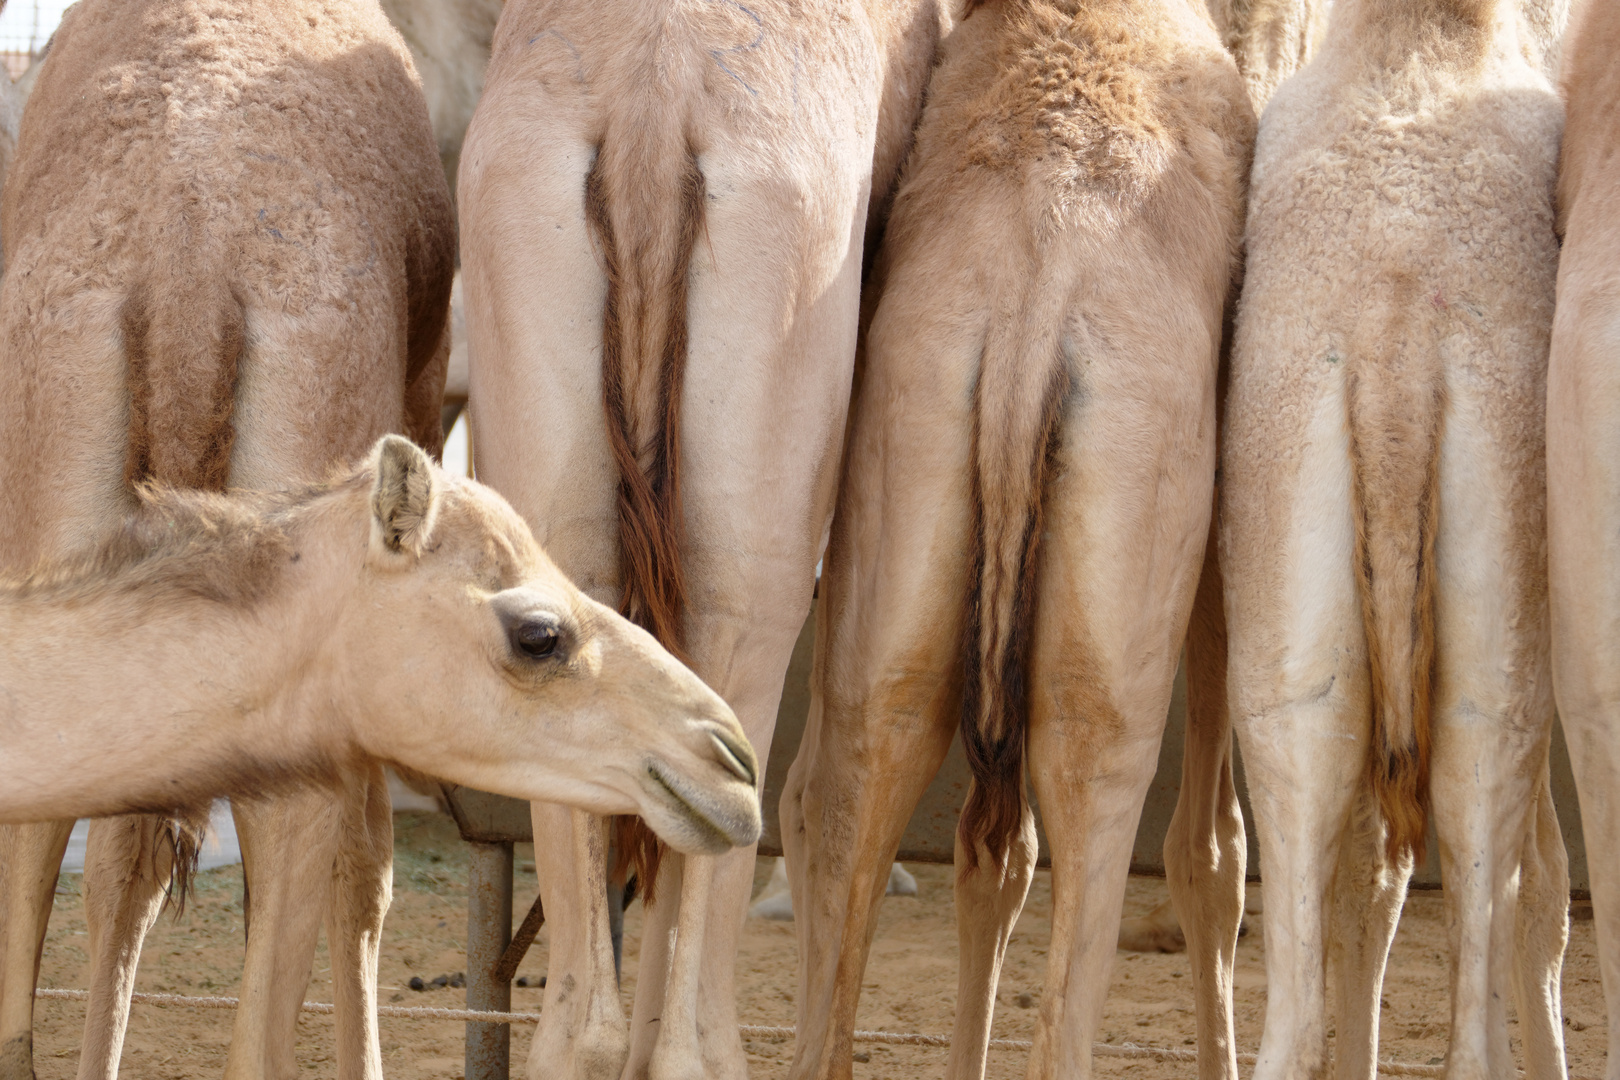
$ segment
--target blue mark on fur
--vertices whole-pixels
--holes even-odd
[[[528,45],[532,46],[542,38],[553,37],[560,42],[567,48],[575,63],[574,78],[576,82],[584,84],[586,80],[582,70],[582,58],[576,46],[564,35],[553,28],[549,28],[529,39]]]
[[[737,81],[753,96],[758,97],[758,92],[727,64],[724,55],[747,52],[756,48],[763,42],[765,31],[762,17],[737,0],[714,0],[714,2],[729,4],[746,14],[756,25],[758,32],[754,40],[746,45],[736,46],[726,49],[711,49],[710,54],[720,68]]]
[[[277,240],[285,241],[286,239],[279,229],[266,225],[265,230]],[[261,222],[265,221],[267,214],[267,208],[262,208],[258,211],[257,220]]]

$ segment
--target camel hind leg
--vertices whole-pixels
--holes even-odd
[[[1372,792],[1364,788],[1358,795],[1341,841],[1333,889],[1333,932],[1329,950],[1335,969],[1335,1077],[1339,1080],[1372,1080],[1376,1073],[1381,994],[1390,948],[1397,928],[1414,864],[1410,855],[1391,865],[1385,854],[1385,828]]]
[[[124,815],[90,821],[83,886],[91,969],[85,1026],[78,1072],[79,1080],[115,1080],[129,1017],[130,1001],[144,938],[161,911],[174,871],[175,846],[169,830],[176,827],[192,829],[199,837],[206,822],[206,814],[178,826],[162,815]]]
[[[944,759],[959,724],[961,635],[968,570],[963,558],[971,526],[969,474],[972,387],[978,351],[976,331],[941,333],[948,320],[935,316],[892,318],[880,309],[867,341],[869,359],[851,420],[847,464],[821,582],[809,721],[781,798],[781,818],[800,954],[795,1056],[789,1075],[797,1080],[848,1079],[852,1074],[852,1038],[866,960],[894,854],[916,805]],[[949,313],[965,297],[946,295],[932,276],[900,271],[890,295],[913,295]]]
[[[1550,791],[1550,769],[1544,761],[1521,852],[1518,897],[1515,914],[1514,991],[1527,1078],[1531,1080],[1551,1080],[1568,1076],[1562,1032],[1561,966],[1568,940],[1569,876],[1567,855]]]
[[[1508,1038],[1507,1005],[1517,972],[1534,983],[1557,985],[1568,899],[1549,901],[1546,894],[1564,874],[1552,852],[1538,849],[1527,881],[1521,862],[1532,834],[1539,840],[1539,788],[1545,784],[1553,718],[1544,561],[1542,401],[1534,354],[1503,354],[1496,340],[1469,353],[1448,372],[1446,425],[1440,453],[1441,512],[1436,540],[1438,665],[1431,764],[1432,813],[1439,841],[1451,946],[1451,1033],[1446,1072],[1452,1078],[1508,1078],[1516,1068]],[[1556,1000],[1541,990],[1523,1003],[1543,1015],[1520,1017],[1521,1030],[1541,1032],[1538,1063],[1562,1057],[1562,1016],[1549,1013]],[[1538,950],[1533,975],[1523,954],[1515,965],[1516,943]],[[1553,828],[1546,846],[1562,845]]]
[[[959,944],[958,998],[946,1076],[954,1080],[982,1080],[985,1073],[997,987],[1010,936],[1022,910],[1034,873],[1039,850],[1033,813],[1026,802],[1021,818],[1019,831],[1010,844],[1004,866],[998,868],[983,844],[978,847],[975,869],[964,874],[968,856],[959,830],[955,839],[955,863],[958,869],[954,887]]]
[[[322,916],[332,886],[335,836],[333,821],[341,812],[329,790],[312,787],[267,801],[233,800],[232,810],[241,844],[252,908],[241,986],[225,1067],[225,1080],[293,1080],[300,1073],[294,1053],[298,1009],[307,985]]]
[[[0,1080],[34,1080],[32,1032],[34,997],[46,931],[60,866],[74,822],[64,820],[46,823],[0,826],[0,920],[0,1023]]]
[[[326,929],[333,972],[338,1074],[341,1080],[382,1080],[377,1016],[377,989],[381,931],[391,899],[393,839],[391,805],[383,769],[374,762],[344,788]]]
[[[1244,824],[1235,786],[1231,724],[1226,695],[1227,643],[1223,591],[1219,568],[1216,522],[1212,519],[1186,644],[1187,698],[1181,789],[1163,847],[1167,884],[1192,969],[1200,1080],[1234,1080],[1238,1077],[1232,1003],[1235,951],[1243,914],[1247,849]]]

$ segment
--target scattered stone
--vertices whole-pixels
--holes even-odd
[[[426,985],[420,976],[413,976],[409,981],[408,985],[411,990],[417,991],[421,991],[425,989]]]
[[[546,976],[533,977],[524,975],[519,977],[516,981],[515,985],[519,987],[531,988],[544,988],[546,985]]]
[[[853,1061],[860,1063],[868,1063],[871,1059],[870,1053],[863,1051],[857,1052],[853,1055]]]
[[[1586,1030],[1589,1025],[1576,1018],[1566,1015],[1564,1021],[1572,1030],[1577,1032]]]
[[[448,980],[448,985],[452,988],[464,988],[466,984],[465,974],[462,972],[458,972]]]
[[[443,988],[449,984],[449,976],[445,975],[441,975],[434,978],[428,985],[437,988]]]
[[[1018,993],[1015,999],[1017,1005],[1022,1008],[1031,1008],[1033,1005],[1033,997],[1030,992],[1026,991]]]

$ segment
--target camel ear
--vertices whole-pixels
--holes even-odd
[[[440,494],[432,463],[428,455],[408,439],[395,435],[386,435],[377,444],[372,454],[375,470],[375,482],[372,494],[372,543],[391,553],[419,555],[429,541],[437,516]]]

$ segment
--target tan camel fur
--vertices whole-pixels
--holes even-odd
[[[352,757],[377,758],[513,797],[563,802],[603,814],[638,813],[677,850],[714,854],[758,838],[757,761],[729,707],[642,630],[578,591],[544,554],[521,519],[487,487],[443,473],[409,440],[385,435],[363,468],[292,495],[230,497],[160,490],[145,492],[139,512],[94,556],[0,584],[0,681],[6,705],[0,736],[0,820],[111,815],[338,779]]]
[[[854,358],[863,244],[906,149],[944,16],[937,0],[672,0],[512,0],[498,28],[485,91],[464,147],[459,193],[475,458],[480,476],[509,498],[580,587],[647,626],[731,704],[760,753],[767,751],[787,663],[806,611],[831,516]],[[633,1014],[627,1032],[614,977],[603,876],[606,833],[599,819],[536,803],[534,814],[542,894],[553,938],[547,995],[528,1064],[531,1077],[745,1077],[734,999],[734,958],[752,879],[753,854],[667,859],[653,884],[648,850],[627,830],[619,848],[640,858],[642,889],[652,891]]]
[[[67,558],[101,541],[134,505],[132,482],[147,479],[178,487],[267,489],[360,456],[390,429],[436,445],[454,236],[448,194],[408,52],[375,3],[225,0],[80,0],[58,30],[27,107],[0,214],[8,270],[0,287],[0,565],[19,573],[43,558]],[[390,823],[380,766],[366,762],[336,790],[318,784],[236,807],[251,889],[252,927],[227,1072],[232,1078],[295,1076],[294,1028],[323,911],[335,968],[339,1073],[347,1078],[381,1075],[373,1007],[376,947],[391,878]],[[166,890],[175,833],[162,817],[121,817],[92,824],[85,882],[92,988],[79,1076],[114,1076],[140,942]],[[30,1077],[32,988],[68,822],[3,829],[5,966],[0,975],[0,1077]]]
[[[1620,2],[1592,0],[1571,30],[1562,73],[1567,109],[1558,192],[1563,238],[1549,363],[1547,409],[1547,503],[1553,675],[1558,708],[1574,766],[1588,851],[1599,954],[1609,1018],[1608,1078],[1620,1080],[1620,871],[1611,855],[1620,848],[1620,661],[1613,644],[1620,639],[1620,443],[1613,422],[1620,401],[1620,271],[1620,132],[1614,121],[1620,105]]]
[[[1247,267],[1232,356],[1222,460],[1221,555],[1230,638],[1230,704],[1242,746],[1262,856],[1268,995],[1257,1079],[1324,1076],[1328,1068],[1325,968],[1330,954],[1337,968],[1335,1076],[1374,1076],[1383,971],[1410,872],[1433,814],[1450,922],[1452,1015],[1448,1077],[1512,1077],[1505,1002],[1513,988],[1528,1076],[1564,1076],[1558,980],[1567,925],[1567,868],[1548,793],[1547,753],[1552,717],[1544,537],[1543,398],[1557,251],[1552,191],[1563,111],[1542,69],[1547,11],[1526,19],[1512,0],[1338,0],[1322,50],[1268,105],[1257,144],[1247,234]]]
[[[1132,839],[1154,765],[1208,534],[1215,453],[1215,388],[1224,311],[1233,281],[1255,118],[1241,78],[1201,2],[1134,0],[1078,4],[1012,0],[980,6],[948,38],[878,262],[883,292],[869,334],[838,509],[825,567],[810,722],[781,803],[803,965],[793,1077],[851,1077],[851,1041],[862,975],[889,864],[910,814],[960,727],[976,777],[958,836],[959,997],[947,1076],[982,1077],[1000,961],[1034,869],[1034,826],[1021,783],[1026,760],[1052,845],[1055,907],[1047,977],[1029,1076],[1087,1077],[1115,943]]]

